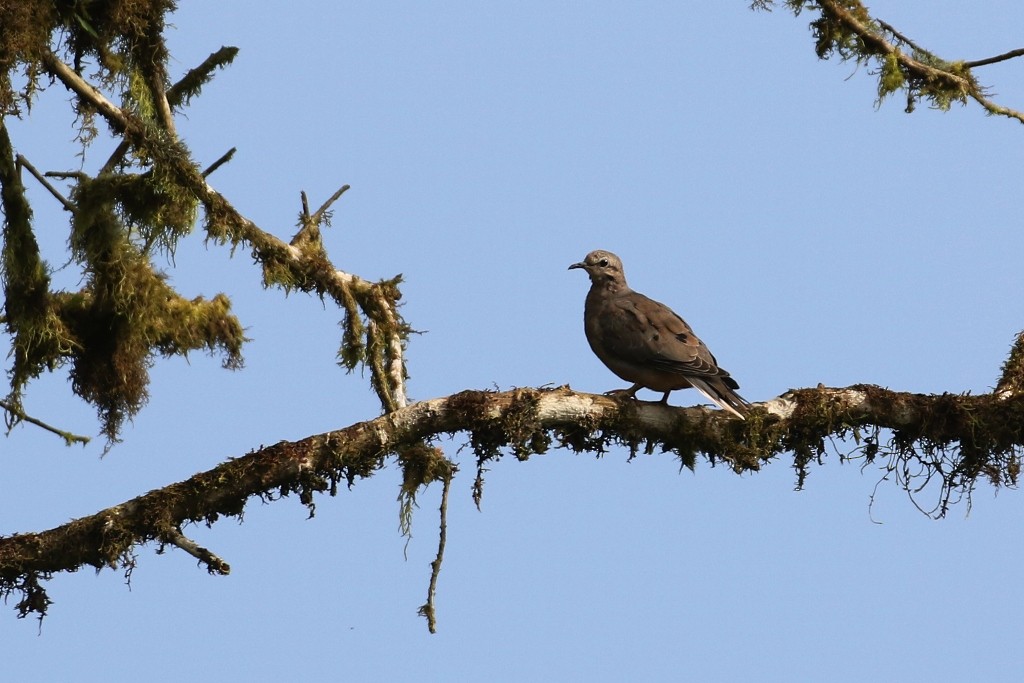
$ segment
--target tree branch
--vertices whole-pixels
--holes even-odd
[[[436,557],[431,563],[431,572],[426,603],[419,608],[419,613],[427,619],[429,633],[436,633],[436,613],[435,602],[437,582],[442,564],[447,540],[447,511],[451,482],[457,468],[452,466],[442,480],[442,493],[439,511],[439,534],[438,549]]]
[[[16,162],[19,167],[23,167],[29,171],[43,187],[49,191],[63,206],[69,212],[74,213],[76,209],[75,205],[67,199],[47,180],[43,173],[40,173],[23,155],[19,154],[16,157]]]
[[[965,62],[965,65],[969,68],[973,68],[992,64],[1018,57],[1024,56],[1024,49],[1016,49],[993,57],[977,60]]]
[[[221,243],[248,244],[263,267],[264,283],[329,296],[346,312],[346,333],[340,356],[343,365],[350,371],[363,362],[371,371],[371,382],[386,412],[406,406],[404,343],[410,331],[397,311],[399,278],[374,284],[335,268],[321,250],[305,250],[282,241],[243,216],[207,182],[181,143],[154,129],[128,111],[118,108],[52,53],[46,53],[41,60],[48,71],[92,107],[131,144],[147,149],[156,164],[160,164],[173,175],[177,183],[195,195],[206,209],[208,236]],[[360,340],[359,309],[368,320],[365,340]],[[325,206],[341,195],[342,189]]]
[[[8,419],[7,422],[9,428],[13,427],[16,422],[23,421],[34,425],[63,438],[66,444],[70,446],[76,443],[80,443],[84,445],[90,442],[90,437],[78,435],[51,425],[27,414],[18,406],[6,400],[0,400],[0,408],[6,411],[14,419]]]
[[[812,23],[817,42],[816,49],[821,59],[836,51],[844,60],[855,56],[858,61],[874,58],[880,61],[879,82],[879,100],[899,89],[907,90],[908,98],[907,112],[912,111],[915,100],[922,95],[944,110],[954,100],[965,102],[971,98],[990,113],[1024,122],[1024,113],[993,102],[971,74],[971,68],[1024,55],[1024,50],[1015,50],[996,57],[971,62],[943,60],[917,44],[885,22],[872,17],[866,7],[858,0],[820,0],[814,3],[786,2],[796,14],[806,9],[819,11],[822,17]],[[753,0],[752,7],[770,9],[773,0]],[[897,44],[886,39],[890,35]],[[909,54],[900,47],[909,49]]]
[[[230,565],[210,551],[184,536],[178,529],[170,529],[165,531],[162,540],[166,543],[172,544],[188,553],[207,566],[209,572],[224,575],[230,574]]]
[[[700,453],[713,465],[723,463],[738,473],[759,470],[764,463],[791,452],[799,486],[804,483],[810,466],[827,456],[832,438],[853,438],[857,446],[839,458],[878,464],[884,478],[894,477],[909,494],[939,496],[932,513],[940,517],[958,497],[969,496],[979,479],[987,479],[994,485],[1016,486],[1024,438],[1024,397],[908,394],[864,384],[849,387],[794,390],[756,407],[746,421],[739,421],[722,412],[703,408],[683,408],[574,392],[566,387],[545,390],[521,389],[503,392],[470,391],[418,403],[369,421],[292,442],[282,442],[227,461],[213,469],[48,531],[0,538],[0,596],[21,591],[56,573],[85,567],[124,566],[136,547],[150,541],[175,542],[177,530],[190,523],[212,524],[223,516],[240,516],[250,498],[274,499],[295,493],[313,513],[315,495],[375,474],[392,454],[401,453],[406,478],[415,469],[409,458],[432,459],[423,469],[423,484],[437,479],[438,450],[412,447],[438,436],[466,432],[479,466],[509,451],[522,461],[553,446],[600,453],[615,445],[625,446],[631,454],[670,452],[692,470]],[[213,571],[223,561],[192,548]],[[918,485],[933,478],[938,483],[922,492]],[[49,604],[36,595],[33,604]]]

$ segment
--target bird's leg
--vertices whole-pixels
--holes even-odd
[[[605,392],[605,395],[615,397],[624,397],[636,400],[636,393],[643,385],[638,383],[627,389],[618,389]]]
[[[668,397],[672,390],[670,390],[665,392],[662,398],[660,399],[659,403],[663,405],[668,405]]]

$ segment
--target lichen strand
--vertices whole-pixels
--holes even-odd
[[[158,168],[145,173],[106,175],[92,183],[109,193],[122,224],[127,228],[133,242],[146,254],[155,248],[164,253],[173,255],[178,239],[192,232],[197,218],[198,201],[194,195],[173,182]]]
[[[450,419],[460,426],[460,430],[468,432],[470,445],[476,458],[476,475],[473,486],[473,497],[478,507],[482,498],[484,475],[490,462],[499,460],[506,446],[518,460],[525,461],[533,454],[546,453],[552,442],[551,432],[542,426],[538,417],[538,401],[543,391],[523,388],[509,392],[507,403],[503,401],[497,416],[493,412],[495,407],[489,400],[491,392],[469,391],[452,396],[448,402]]]
[[[452,462],[445,457],[441,449],[428,443],[421,442],[402,446],[397,449],[397,459],[402,471],[402,482],[398,496],[399,508],[399,529],[401,534],[407,538],[411,537],[413,511],[416,505],[417,493],[433,482],[450,480],[457,468]]]
[[[826,452],[826,439],[838,428],[840,436],[845,435],[847,428],[844,422],[844,416],[840,415],[841,407],[838,401],[813,390],[794,390],[789,394],[796,402],[796,407],[784,430],[778,436],[778,442],[768,446],[781,452],[791,452],[793,456],[793,467],[797,474],[796,489],[802,489],[809,474],[810,464],[821,464]]]
[[[152,266],[145,248],[135,243],[121,216],[131,212],[134,220],[142,220],[141,214],[124,210],[123,193],[136,186],[137,180],[126,183],[106,177],[81,181],[71,195],[79,208],[74,215],[70,244],[73,258],[81,264],[87,278],[84,288],[77,294],[58,293],[52,296],[71,341],[55,358],[52,345],[27,349],[31,367],[57,364],[69,356],[73,365],[71,375],[74,392],[97,407],[105,436],[113,443],[125,419],[134,416],[147,400],[148,373],[154,354],[185,355],[191,350],[222,351],[226,368],[236,368],[242,365],[241,348],[245,339],[240,322],[230,312],[230,301],[222,294],[208,302],[201,297],[190,300],[181,297]]]

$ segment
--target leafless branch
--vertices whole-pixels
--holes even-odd
[[[23,167],[29,171],[43,187],[47,189],[64,207],[68,211],[74,213],[76,209],[75,205],[64,197],[46,178],[44,174],[40,173],[23,155],[19,154],[16,157],[16,162],[19,167]]]
[[[451,481],[457,469],[453,464],[451,470],[442,481],[443,488],[439,510],[439,538],[437,556],[431,563],[431,572],[426,603],[420,608],[419,613],[427,619],[430,633],[436,633],[436,611],[435,602],[437,582],[443,560],[447,537],[447,510]]]
[[[210,551],[184,536],[178,529],[173,528],[164,532],[162,540],[183,550],[207,566],[209,572],[213,574],[228,575],[230,571],[230,565]]]
[[[319,224],[322,220],[332,204],[340,198],[350,187],[347,183],[340,188],[327,200],[322,204],[311,218],[312,221]]]
[[[210,175],[223,165],[227,163],[232,159],[238,149],[233,147],[209,166],[202,172],[204,178]]]
[[[56,435],[64,439],[66,444],[70,446],[76,443],[87,444],[91,439],[85,436],[81,436],[53,426],[27,414],[19,407],[5,400],[0,400],[0,407],[15,419],[13,420],[8,419],[8,426],[11,426],[13,422],[22,421],[32,424]]]
[[[965,62],[965,66],[972,68],[988,65],[1011,59],[1018,57],[1024,56],[1024,49],[1016,49],[993,57],[977,60]]]

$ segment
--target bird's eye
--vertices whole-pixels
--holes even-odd
[[[602,267],[606,267],[610,264],[609,263],[608,259],[604,258],[600,260],[599,265]]]

